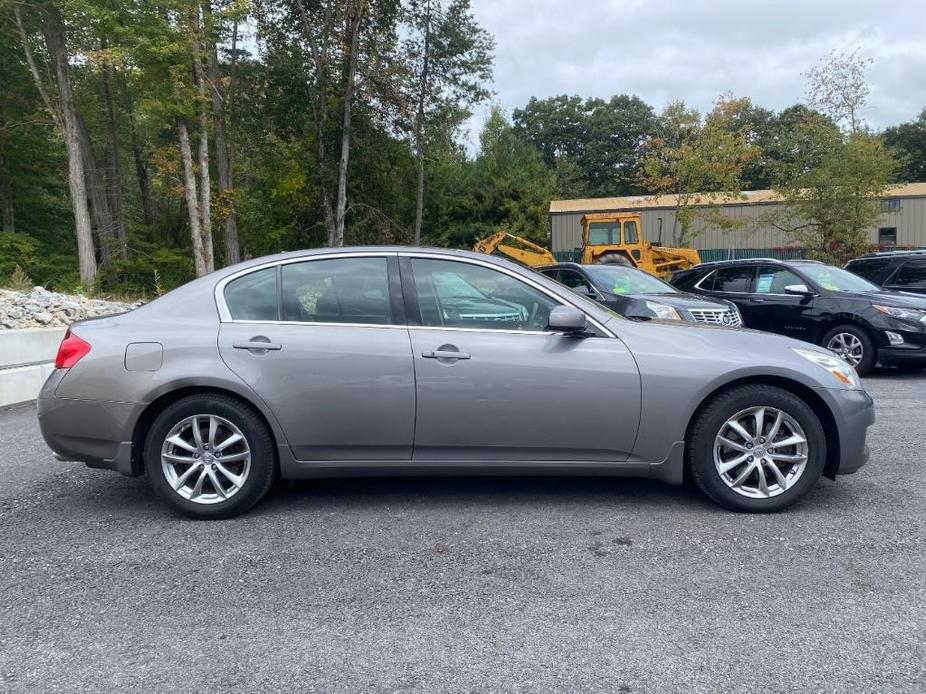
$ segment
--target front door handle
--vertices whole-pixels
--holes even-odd
[[[430,351],[426,351],[422,352],[422,358],[457,360],[467,360],[471,358],[471,354],[463,352],[446,350],[434,350]]]
[[[268,341],[254,340],[249,340],[251,341],[233,343],[233,348],[237,349],[254,350],[264,350],[277,351],[282,349],[282,344],[272,343]]]

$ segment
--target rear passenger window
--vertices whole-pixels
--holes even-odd
[[[719,292],[747,293],[751,291],[752,282],[755,266],[735,266],[720,269],[715,273],[712,289]]]
[[[224,291],[227,306],[233,320],[252,320],[263,321],[278,320],[277,283],[277,267],[271,267],[248,274],[229,282]]]
[[[282,317],[285,321],[374,324],[389,324],[392,320],[388,290],[387,260],[383,257],[359,258],[317,260],[282,265]]]
[[[890,285],[903,289],[910,288],[922,289],[926,287],[926,261],[918,260],[908,262],[902,266],[897,275]]]

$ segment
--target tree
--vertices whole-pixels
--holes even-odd
[[[851,133],[865,129],[865,123],[861,114],[867,100],[870,90],[865,78],[865,72],[873,61],[869,58],[860,56],[857,51],[837,53],[835,50],[804,74],[807,81],[807,96],[809,106],[820,111],[831,118],[835,123]]]
[[[570,197],[589,196],[607,196],[640,192],[637,172],[643,156],[645,142],[653,136],[656,120],[651,107],[636,96],[615,95],[609,101],[593,98],[583,101],[580,97],[562,95],[542,100],[532,98],[523,109],[514,109],[513,118],[517,134],[538,149],[549,166],[555,166],[566,174],[562,181],[572,181]],[[575,170],[581,171],[581,185],[574,175]]]
[[[880,138],[867,132],[860,114],[869,90],[864,78],[864,69],[871,61],[852,54],[832,54],[830,58],[808,74],[808,93],[811,104],[823,111],[822,115],[814,111],[804,111],[789,134],[790,150],[787,157],[779,163],[776,190],[785,202],[784,210],[773,217],[777,226],[789,232],[816,258],[840,264],[864,251],[867,245],[867,229],[876,224],[879,214],[879,202],[895,172],[898,163]]]
[[[659,116],[656,136],[648,143],[646,156],[641,167],[640,182],[651,193],[673,195],[675,202],[673,233],[674,244],[685,247],[692,240],[694,220],[699,207],[705,206],[712,223],[728,228],[723,216],[710,205],[720,200],[741,195],[744,168],[758,156],[758,147],[748,141],[746,124],[736,124],[736,117],[748,104],[748,100],[725,95],[718,99],[713,109],[703,120],[696,110],[687,108],[683,102],[670,103]]]
[[[896,180],[906,182],[915,182],[926,181],[926,109],[923,109],[916,120],[901,124],[887,129],[883,134],[884,143],[894,151],[900,163],[896,175]]]
[[[58,8],[50,3],[37,7],[41,32],[49,63],[45,70],[40,70],[33,51],[32,39],[27,30],[19,4],[13,4],[13,14],[26,60],[42,101],[61,135],[66,147],[68,164],[68,180],[74,219],[74,231],[76,239],[81,282],[86,286],[92,286],[96,280],[97,264],[87,194],[85,163],[80,141],[81,135],[80,114],[77,107],[71,82],[69,59],[63,18]],[[46,86],[42,72],[49,74],[56,96]]]
[[[776,226],[792,234],[812,257],[840,264],[866,251],[868,243],[866,230],[876,224],[879,217],[879,200],[884,194],[896,168],[896,161],[880,139],[865,132],[856,132],[845,136],[811,120],[799,126],[795,134],[803,146],[803,152],[785,167],[776,190],[785,202],[785,209],[777,215]]]
[[[445,118],[457,123],[470,113],[468,109],[488,97],[489,93],[484,84],[491,76],[493,38],[476,23],[470,8],[470,0],[449,0],[446,4],[440,0],[410,0],[405,13],[412,32],[405,46],[414,79],[413,100],[416,104],[413,127],[417,177],[414,240],[416,245],[420,245],[424,205],[425,183],[426,131],[429,122],[436,118]]]

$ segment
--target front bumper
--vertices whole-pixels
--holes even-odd
[[[926,347],[912,344],[905,344],[887,347],[880,347],[878,350],[878,362],[883,366],[894,366],[900,364],[904,364],[920,362],[926,365]]]
[[[863,390],[821,388],[816,391],[826,400],[836,425],[836,434],[838,442],[838,451],[829,451],[827,463],[827,472],[834,474],[852,474],[862,467],[869,459],[870,451],[866,443],[867,430],[875,421],[874,403],[870,395]],[[836,457],[831,460],[830,456],[835,453]]]

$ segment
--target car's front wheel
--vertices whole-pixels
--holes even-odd
[[[853,366],[860,375],[866,375],[872,372],[875,366],[877,359],[876,349],[872,340],[865,329],[853,324],[845,324],[833,328],[826,333],[821,342],[823,346],[837,354]]]
[[[720,393],[702,407],[690,428],[686,451],[686,471],[705,494],[719,504],[732,510],[748,512],[767,512],[780,510],[796,502],[808,492],[821,476],[826,458],[826,438],[819,418],[804,400],[783,388],[762,384],[745,384]]]
[[[169,405],[154,421],[147,436],[144,455],[146,474],[154,490],[173,507],[185,515],[199,519],[216,519],[232,517],[248,510],[269,490],[275,476],[275,456],[272,436],[258,414],[250,407],[231,397],[219,394],[193,394]]]

